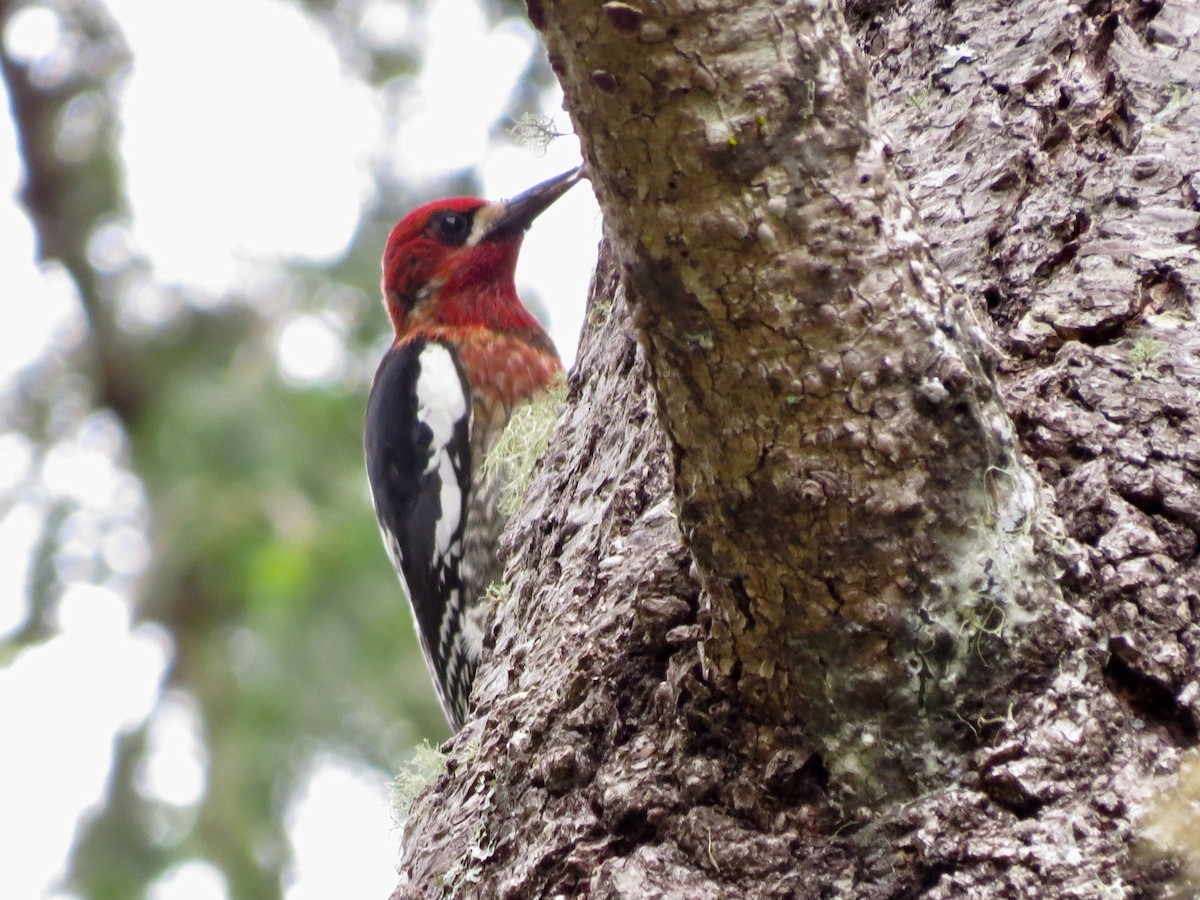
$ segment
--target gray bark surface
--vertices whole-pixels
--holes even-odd
[[[1048,2],[1023,6],[1019,28],[1004,27],[1013,14],[981,4],[960,4],[948,22],[929,4],[867,29],[884,92],[879,106],[903,151],[898,155],[943,270],[954,285],[991,308],[993,338],[1009,351],[1002,381],[1027,452],[1056,493],[1060,513],[1089,556],[1075,591],[1080,603],[1104,628],[1114,675],[1128,667],[1151,681],[1143,689],[1165,688],[1168,705],[1181,704],[1179,725],[1194,736],[1197,718],[1196,535],[1200,520],[1200,449],[1196,434],[1197,334],[1193,314],[1200,291],[1200,155],[1200,7],[1193,3],[1077,7]],[[957,50],[945,57],[931,80],[909,51],[886,47],[929,45],[937,20],[952,28]],[[915,116],[909,107],[923,82],[931,82]]]
[[[840,13],[821,3],[782,3],[530,4],[564,86],[610,228],[564,416],[509,536],[511,596],[499,613],[476,693],[478,713],[451,744],[448,773],[417,802],[407,827],[398,897],[1128,897],[1153,895],[1175,870],[1169,858],[1135,853],[1140,818],[1197,739],[1197,552],[1200,505],[1196,333],[1200,230],[1200,9],[1194,4],[856,4],[849,11],[861,56]]]

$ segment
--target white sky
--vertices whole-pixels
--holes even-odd
[[[541,52],[527,23],[508,21],[491,30],[473,0],[438,0],[426,22],[416,21],[405,3],[382,0],[366,7],[363,39],[423,46],[428,65],[403,105],[399,129],[390,134],[372,93],[347,75],[325,33],[284,0],[108,0],[134,53],[134,69],[123,92],[123,149],[133,214],[131,230],[115,225],[92,241],[95,258],[118,260],[131,251],[148,257],[156,277],[216,295],[290,259],[331,261],[344,252],[369,191],[368,159],[393,158],[399,172],[416,181],[470,165],[481,167],[487,197],[510,196],[579,162],[572,138],[555,141],[545,155],[488,142],[490,129],[531,53]],[[23,848],[5,858],[0,897],[53,897],[79,816],[100,801],[117,731],[138,725],[159,706],[151,735],[152,756],[137,782],[146,795],[182,809],[194,804],[203,790],[206,763],[196,710],[185,695],[160,696],[160,682],[171,653],[169,635],[153,626],[132,626],[123,584],[89,584],[86,566],[67,590],[59,614],[60,635],[24,653],[0,673],[0,721],[5,723],[5,765],[0,768],[0,846]],[[84,507],[75,538],[84,543],[106,522],[105,561],[132,576],[145,564],[144,499],[135,480],[114,461],[122,440],[102,414],[52,452],[39,479],[29,479],[34,456],[25,440],[0,432],[0,494],[19,501],[0,521],[0,636],[21,621],[32,540],[47,499],[70,496]],[[287,885],[288,900],[335,896],[386,896],[392,885],[395,844],[383,777],[333,757],[320,757],[286,809],[295,860]],[[72,345],[85,337],[76,297],[63,271],[35,265],[33,232],[15,198],[21,171],[5,97],[0,122],[0,297],[9,298],[9,315],[0,334],[0,386],[47,351]],[[591,191],[579,186],[542,217],[528,236],[518,273],[518,286],[535,290],[551,311],[551,330],[567,364],[572,361],[600,225]],[[324,380],[340,366],[339,323],[333,314],[295,316],[278,333],[277,356],[284,375],[297,382]],[[228,895],[219,872],[200,860],[177,866],[155,884],[152,900],[221,900]],[[28,59],[52,60],[59,38],[54,15],[36,7],[17,17],[5,40]],[[553,96],[544,111],[566,122]]]

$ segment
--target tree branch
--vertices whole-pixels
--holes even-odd
[[[706,674],[765,722],[799,726],[858,800],[903,795],[950,767],[974,723],[1002,714],[1010,691],[995,688],[996,674],[1019,657],[1030,672],[1056,658],[1059,648],[1031,648],[1044,634],[1034,623],[1061,605],[1042,550],[1055,548],[1058,531],[1021,459],[974,327],[957,305],[921,235],[870,110],[871,84],[837,5],[794,1],[781,4],[656,4],[642,12],[627,4],[554,3],[544,7],[546,34],[605,209],[617,210],[612,231],[675,463],[675,491],[688,544],[703,579],[710,632],[705,643]],[[760,748],[768,755],[797,741],[789,729]],[[927,762],[914,772],[913,749]]]
[[[1130,400],[1124,349],[1069,343],[1006,381],[1027,445],[1052,481],[1076,543],[1064,537],[1047,490],[1020,454],[974,320],[932,259],[868,106],[870,88],[839,12],[819,3],[568,3],[529,3],[565,89],[610,229],[569,408],[513,534],[512,597],[501,610],[477,697],[480,715],[451,746],[449,772],[418,805],[406,833],[400,897],[439,887],[491,896],[688,897],[1067,897],[1150,890],[1171,875],[1171,863],[1132,856],[1139,816],[1196,735],[1195,500],[1196,429],[1180,398],[1196,379],[1186,327],[1142,371],[1173,386],[1140,384]],[[884,104],[926,197],[945,182],[950,200],[931,204],[939,262],[990,303],[1001,329],[1021,315],[1017,346],[1042,323],[1085,324],[1139,300],[1120,291],[1089,308],[1091,263],[1072,267],[1069,244],[1096,214],[1126,218],[1126,203],[1080,209],[1075,190],[1094,169],[1127,171],[1132,110],[1097,98],[1123,84],[1109,47],[1141,75],[1189,72],[1197,19],[1163,10],[1167,43],[1150,42],[1143,9],[918,2],[902,9],[854,4],[888,93]],[[1160,225],[1187,221],[1189,181],[1177,159],[1168,182],[1138,189]],[[1191,269],[1145,287],[1165,305],[1195,301]],[[1050,316],[1035,291],[1047,274],[1065,285]],[[1137,109],[1156,110],[1164,84],[1144,77]],[[1011,305],[988,277],[1021,288]],[[1066,163],[1054,161],[1072,135],[1080,144]],[[1114,624],[1110,656],[1092,649]],[[1163,235],[1151,252],[1179,252]],[[1072,212],[1048,227],[1046,209]]]

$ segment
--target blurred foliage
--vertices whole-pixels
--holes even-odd
[[[0,62],[18,130],[26,177],[21,198],[35,226],[41,261],[63,266],[77,290],[87,317],[87,340],[31,367],[0,401],[6,429],[23,433],[41,456],[96,412],[116,418],[123,436],[123,464],[138,476],[147,499],[152,557],[148,570],[130,588],[139,619],[161,623],[175,647],[168,687],[192,695],[200,711],[208,762],[206,795],[194,816],[156,803],[137,787],[148,744],[146,726],[120,737],[106,805],[95,814],[77,840],[68,884],[81,895],[99,900],[136,898],[168,867],[187,859],[207,859],[224,871],[232,898],[282,897],[281,875],[289,859],[282,809],[317,753],[341,753],[390,774],[399,770],[423,736],[441,740],[447,733],[416,644],[407,609],[380,546],[363,476],[360,435],[366,388],[386,323],[377,300],[379,252],[394,217],[419,199],[380,170],[377,192],[345,257],[326,269],[296,268],[271,287],[295,299],[287,309],[250,295],[196,303],[177,287],[151,284],[153,290],[176,301],[179,312],[157,328],[127,328],[120,315],[130,291],[153,279],[144,262],[133,259],[123,271],[96,271],[88,261],[88,241],[100,225],[127,219],[116,139],[118,86],[132,55],[102,4],[93,0],[50,2],[74,51],[68,73],[50,83],[5,53]],[[347,326],[347,375],[320,389],[290,386],[278,373],[271,345],[281,314],[322,310],[335,297]],[[355,32],[368,0],[315,0],[302,4],[328,31],[349,66],[380,93],[384,109],[394,84],[420,72],[419,48],[368,49]],[[0,650],[0,665],[17,650],[51,637],[62,576],[55,563],[71,508],[44,509],[44,530],[34,554],[27,620]],[[64,120],[82,97],[98,112],[90,152],[64,159],[57,145]],[[551,79],[539,56],[511,101],[510,120],[525,110]],[[491,16],[524,15],[521,0],[489,0]],[[435,189],[458,193],[474,188],[470,172]],[[20,4],[0,2],[0,29]]]

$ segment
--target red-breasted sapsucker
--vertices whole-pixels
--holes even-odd
[[[514,272],[523,235],[534,219],[581,178],[578,168],[544,182],[507,201],[489,203],[477,198],[450,198],[424,205],[399,221],[390,234],[383,257],[383,301],[396,336],[375,374],[367,406],[364,441],[368,476],[384,545],[410,600],[424,654],[449,723],[456,732],[464,720],[483,638],[480,600],[490,584],[502,574],[495,549],[506,518],[498,511],[499,478],[485,473],[483,462],[517,406],[546,391],[563,369],[552,340],[516,295]]]

